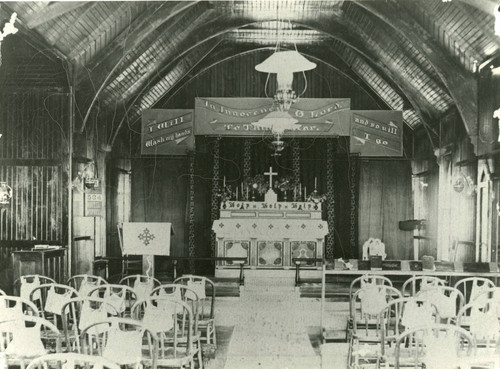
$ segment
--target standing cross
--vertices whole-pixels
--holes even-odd
[[[265,175],[269,175],[269,188],[272,189],[272,178],[273,176],[278,174],[277,172],[273,172],[272,169],[272,167],[270,167],[269,170],[269,172],[264,172]]]

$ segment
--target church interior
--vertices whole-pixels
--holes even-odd
[[[500,4],[498,0],[228,0],[170,1],[7,1],[0,4],[0,368],[96,368],[357,369],[381,368],[500,369],[499,219],[500,215]]]

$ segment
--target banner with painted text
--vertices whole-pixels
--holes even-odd
[[[251,123],[257,123],[276,109],[271,98],[195,98],[195,135],[247,136],[261,136],[270,134],[270,130]],[[291,118],[297,121],[294,130],[285,130],[284,137],[302,137],[321,136],[332,137],[349,135],[350,115],[350,98],[334,99],[323,99],[301,98],[287,111]]]
[[[190,150],[194,150],[195,142],[193,132],[193,109],[148,109],[143,111],[142,116],[141,155],[184,155]]]
[[[403,119],[401,111],[351,111],[350,153],[358,153],[362,156],[382,157],[385,156],[403,156]]]

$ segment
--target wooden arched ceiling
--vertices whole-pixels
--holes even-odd
[[[73,64],[76,70],[77,104],[83,116],[98,103],[101,111],[121,109],[114,119],[119,121],[125,112],[138,116],[142,109],[154,106],[162,98],[175,90],[177,84],[193,71],[205,68],[217,58],[226,58],[253,48],[268,47],[276,43],[277,18],[287,20],[279,23],[284,44],[294,45],[327,63],[335,59],[338,68],[350,68],[349,73],[371,90],[390,108],[403,110],[406,123],[412,128],[424,126],[432,133],[436,122],[457,109],[473,141],[477,130],[477,85],[474,73],[477,66],[499,54],[500,38],[494,35],[494,16],[488,11],[494,0],[454,1],[430,0],[393,0],[353,1],[331,0],[243,0],[239,1],[96,2],[7,2],[0,5],[0,20],[5,21],[15,10],[20,20],[21,33],[31,40],[40,48],[48,49]]]

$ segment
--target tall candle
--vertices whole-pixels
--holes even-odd
[[[301,183],[299,183],[299,199],[302,195],[302,192]]]
[[[307,195],[306,186],[304,186],[304,201],[308,200],[307,199]]]
[[[296,201],[296,190],[297,190],[296,186],[294,186],[294,201]]]
[[[247,185],[246,192],[246,199],[248,202],[249,198],[249,189]]]
[[[317,187],[317,177],[315,177],[315,188],[314,188],[316,191]]]
[[[244,191],[243,182],[241,182],[241,193],[243,197],[244,195]]]
[[[236,185],[236,201],[238,201],[238,188]]]
[[[225,189],[226,185],[226,178],[224,175],[223,180],[223,186]]]

